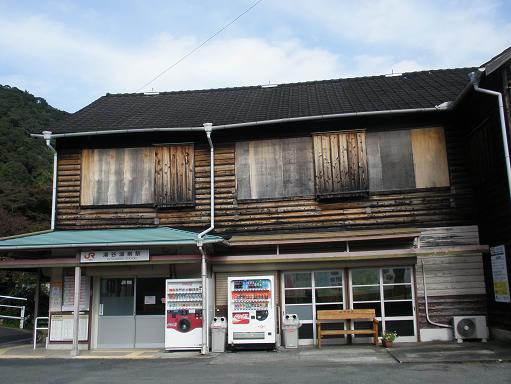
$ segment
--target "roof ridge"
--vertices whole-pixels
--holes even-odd
[[[152,97],[160,95],[170,95],[188,93],[205,93],[221,91],[236,91],[250,89],[265,89],[265,84],[259,85],[250,85],[231,87],[210,88],[192,89],[184,90],[164,91],[147,94],[143,92],[107,93],[104,97],[119,97],[142,96]],[[275,87],[270,87],[267,89],[273,89],[276,87],[281,87],[305,85],[309,85],[338,82],[342,81],[368,79],[368,80],[378,78],[388,77],[387,74],[379,74],[381,75],[360,76],[314,80],[275,84]],[[472,70],[476,70],[478,67],[458,67],[454,68],[448,68],[430,69],[396,73],[403,76],[394,76],[397,78],[403,77],[405,75],[438,72],[449,71]]]

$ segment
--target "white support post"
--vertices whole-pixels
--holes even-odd
[[[79,356],[79,319],[80,301],[80,297],[81,269],[78,265],[75,269],[74,299],[73,325],[73,341],[71,355],[73,357]]]

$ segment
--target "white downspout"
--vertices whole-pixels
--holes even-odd
[[[56,203],[57,179],[57,152],[50,142],[52,137],[52,131],[43,131],[42,134],[47,146],[53,153],[53,174],[52,199],[51,222],[51,230],[55,230]]]
[[[500,122],[505,158],[508,186],[508,190],[510,201],[511,199],[511,166],[509,150],[508,145],[508,140],[506,127],[505,122],[504,105],[502,95],[500,92],[495,91],[482,88],[479,87],[478,82],[479,81],[476,77],[474,73],[471,73],[470,76],[472,83],[473,81],[474,90],[478,92],[487,94],[497,96],[498,102]]]
[[[206,255],[203,246],[203,237],[208,233],[214,229],[214,211],[215,207],[214,182],[214,147],[211,139],[212,123],[205,123],[203,124],[210,147],[210,227],[197,235],[197,245],[201,254],[201,274],[203,295],[202,296],[203,320],[201,354],[206,355],[208,352],[209,321],[208,317],[209,313],[208,308],[208,295],[207,274]]]
[[[452,328],[452,326],[445,324],[437,323],[432,321],[429,316],[428,302],[427,293],[426,277],[425,276],[424,262],[425,261],[421,260],[422,267],[423,283],[424,289],[425,309],[426,318],[427,322],[433,325],[440,327],[448,328]]]

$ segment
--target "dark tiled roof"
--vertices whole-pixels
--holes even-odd
[[[258,86],[188,91],[166,92],[155,95],[133,94],[107,94],[86,107],[53,126],[51,130],[56,133],[152,128],[197,127],[208,121],[216,125],[242,123],[287,118],[360,112],[425,108],[431,108],[448,101],[454,101],[468,83],[468,74],[475,68],[462,68],[458,69],[436,70],[405,73],[400,76],[377,76],[284,84],[273,87],[262,87]]]

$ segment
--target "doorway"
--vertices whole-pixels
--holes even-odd
[[[159,348],[164,346],[164,304],[162,300],[165,296],[165,278],[101,278],[100,283],[97,348]]]

